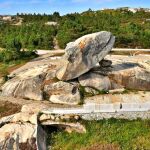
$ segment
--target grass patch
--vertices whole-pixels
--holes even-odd
[[[67,150],[96,150],[95,147],[107,147],[104,149],[108,150],[108,147],[113,147],[109,149],[122,150],[149,150],[150,148],[150,140],[149,142],[150,136],[150,121],[148,120],[143,121],[141,120],[136,120],[132,121],[126,120],[108,119],[110,120],[92,121],[86,121],[82,122],[86,127],[87,131],[88,132],[84,134],[74,133],[69,134],[64,131],[52,133],[50,141],[49,141],[52,148],[52,150],[60,150],[58,149]]]
[[[87,97],[91,97],[97,95],[101,95],[110,93],[108,92],[110,91],[103,90],[99,90],[93,87],[87,86],[85,86],[79,85],[79,90],[81,98],[80,101],[79,105],[85,104],[84,103],[84,99]],[[92,91],[87,91],[87,88],[90,88],[91,90]]]
[[[0,77],[4,77],[4,78],[10,73],[14,70],[15,70],[20,67],[22,66],[29,61],[35,57],[30,57],[32,58],[19,60],[13,61],[9,61],[11,62],[5,63],[1,62],[0,65]]]

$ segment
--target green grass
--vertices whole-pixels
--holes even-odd
[[[14,69],[12,68],[17,69],[17,66],[20,67],[18,66],[23,65],[35,57],[30,57],[32,58],[19,60],[13,61],[9,61],[11,62],[5,63],[1,62],[0,65],[0,77],[4,77],[5,78],[11,71],[12,70]]]
[[[76,150],[87,149],[92,145],[98,144],[101,145],[105,145],[109,144],[116,145],[122,150],[150,150],[150,121],[148,120],[143,121],[141,120],[130,121],[126,120],[122,120],[110,119],[111,120],[93,121],[84,121],[83,123],[86,127],[87,131],[88,132],[84,134],[74,133],[69,134],[64,131],[59,132],[55,132],[49,137],[51,137],[48,142],[53,148],[51,149],[56,150]]]

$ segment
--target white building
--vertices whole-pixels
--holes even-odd
[[[53,26],[57,26],[59,24],[56,22],[46,22],[45,25]]]
[[[12,19],[12,17],[10,16],[3,16],[2,20],[5,21],[11,21]]]

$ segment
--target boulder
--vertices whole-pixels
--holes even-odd
[[[79,103],[80,101],[80,93],[78,89],[78,84],[74,82],[71,83],[67,82],[60,81],[58,82],[47,85],[45,85],[44,90],[45,92],[48,96],[50,101],[54,103],[65,104],[69,104],[74,105]]]
[[[65,50],[65,54],[64,56],[62,65],[56,74],[57,78],[61,80],[66,81],[73,79],[74,79],[87,72],[103,59],[111,50],[114,44],[115,40],[115,38],[110,32],[102,31],[103,32],[99,32],[91,34],[86,35],[78,39],[74,42],[69,43],[66,48]]]
[[[108,76],[112,83],[112,84],[116,84],[120,85],[125,88],[133,90],[143,90],[147,91],[150,90],[150,72],[145,68],[141,67],[138,63],[128,62],[123,62],[120,64],[114,64],[111,72],[109,72]]]
[[[36,142],[36,129],[35,125],[33,125],[29,123],[21,123],[23,124],[17,123],[19,124],[9,123],[11,124],[7,124],[0,128],[0,149],[12,150],[15,149],[30,149],[35,150],[37,149]]]
[[[104,90],[107,91],[110,89],[111,89],[111,83],[108,77],[106,76],[101,75],[96,73],[89,72],[89,73],[84,74],[79,77],[78,79],[80,84],[86,88],[86,87],[90,88],[89,87],[94,89],[100,91]]]
[[[29,68],[29,69],[19,73],[13,78],[7,81],[2,87],[2,95],[5,96],[10,96],[19,97],[27,99],[42,100],[43,100],[43,93],[41,88],[44,80],[45,79],[46,71],[48,70],[48,66],[46,65],[37,67],[31,68]]]
[[[115,56],[109,56],[109,59],[113,62],[111,66],[110,67],[106,66],[108,67],[97,66],[93,68],[92,68],[90,72],[94,73],[99,74],[108,78],[109,78],[111,84],[111,88],[109,90],[124,88],[134,90],[142,90],[146,91],[150,90],[150,75],[149,64],[146,63],[148,62],[137,62],[134,60],[127,58],[130,60],[122,59],[114,59]],[[90,78],[86,79],[89,80],[89,79]]]
[[[47,55],[41,56],[27,63],[23,66],[13,71],[8,77],[9,80],[2,86],[2,95],[5,96],[21,97],[21,98],[37,100],[42,100],[44,99],[43,94],[43,87],[44,85],[49,83],[54,77],[55,79],[55,75],[57,68],[57,64],[59,67],[59,60],[56,60],[58,61],[52,59],[51,54]]]

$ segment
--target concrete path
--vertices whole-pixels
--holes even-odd
[[[137,49],[123,48],[114,48],[111,50],[115,52],[116,51],[122,52],[120,51],[125,52],[132,52],[130,51],[134,52],[138,52],[136,51],[141,52],[150,52],[150,49]],[[60,49],[56,50],[36,50],[38,55],[42,55],[50,53],[50,54],[54,54],[65,53],[65,50],[63,49]]]

